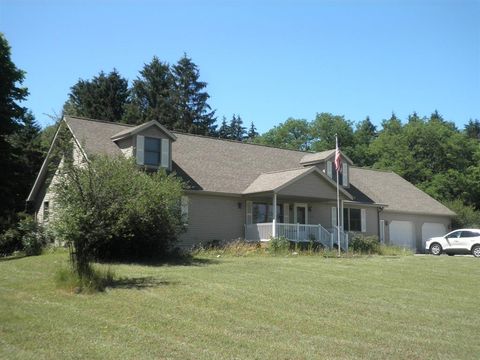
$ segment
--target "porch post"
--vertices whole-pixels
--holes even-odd
[[[276,227],[277,209],[277,195],[274,191],[273,196],[273,212],[272,231],[272,235],[275,239],[276,235]]]

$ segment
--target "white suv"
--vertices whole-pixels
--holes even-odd
[[[451,232],[442,237],[429,238],[426,242],[426,250],[435,255],[439,255],[443,252],[449,255],[462,254],[471,254],[476,257],[480,257],[480,229],[459,229]]]

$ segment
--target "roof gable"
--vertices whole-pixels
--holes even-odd
[[[133,127],[125,129],[111,136],[111,141],[115,141],[129,137],[139,133],[151,127],[156,127],[164,134],[173,141],[176,141],[176,136],[166,128],[157,121],[153,120],[146,123]]]
[[[304,167],[302,168],[298,168],[281,171],[278,171],[260,174],[242,193],[245,194],[250,194],[266,192],[280,192],[303,179],[310,174],[314,174],[323,180],[328,187],[334,189],[336,185],[331,179],[315,167]],[[349,199],[353,199],[351,195],[343,189],[341,189],[342,194]]]
[[[311,165],[327,161],[328,159],[333,160],[336,150],[334,149],[330,149],[332,150],[328,150],[320,152],[313,153],[309,153],[302,157],[301,161],[299,162],[303,165]],[[340,150],[341,157],[348,163],[353,166],[353,163],[351,159],[347,156]]]

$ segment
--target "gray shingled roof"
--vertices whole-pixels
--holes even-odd
[[[308,163],[324,161],[335,153],[335,149],[331,150],[328,150],[320,152],[313,153],[309,153],[302,157],[301,161],[300,162],[301,164]]]
[[[114,141],[128,137],[133,135],[153,125],[156,126],[171,139],[174,140],[176,139],[176,136],[170,131],[163,126],[161,124],[154,120],[147,122],[134,127],[130,127],[119,132],[111,137]]]
[[[389,205],[384,211],[393,212],[408,212],[412,213],[437,215],[454,216],[455,213],[398,175],[392,172],[353,167],[350,167],[350,182],[359,190],[375,202]]]
[[[275,190],[282,186],[303,175],[311,171],[311,168],[305,167],[293,169],[271,172],[267,173],[263,173],[256,178],[243,192],[245,194],[257,193],[271,191]]]
[[[330,149],[332,150],[327,150],[319,152],[313,153],[308,153],[301,159],[300,163],[304,165],[312,164],[315,163],[322,162],[333,156],[335,153],[335,149]],[[340,150],[341,155],[349,164],[353,165],[353,163],[351,159],[347,156]]]
[[[122,155],[122,153],[118,146],[111,140],[112,136],[122,131],[132,129],[134,126],[129,125],[100,121],[93,121],[81,118],[66,116],[65,120],[77,140],[87,154],[88,155],[102,154],[111,155]]]
[[[297,169],[305,157],[317,159],[326,155],[307,154],[303,152],[225,140],[176,132],[172,132],[178,139],[171,144],[174,169],[193,183],[195,189],[207,191],[242,194],[246,189],[257,186],[256,179],[277,181],[277,176],[265,174],[280,171],[286,174],[288,169]],[[350,184],[375,203],[388,204],[388,211],[395,211],[453,216],[453,212],[393,172],[388,172],[350,167]],[[120,155],[121,151],[111,139],[113,135],[133,127],[128,125],[71,117],[65,117],[66,121],[78,141],[88,155],[95,154]],[[330,154],[335,150],[329,150]]]

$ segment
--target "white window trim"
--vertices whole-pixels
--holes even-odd
[[[364,233],[366,232],[366,209],[361,209],[361,232]]]
[[[289,205],[288,203],[284,203],[283,206],[283,219],[284,223],[289,223],[290,219],[289,209]]]
[[[246,224],[252,224],[253,222],[253,201],[246,201]]]
[[[181,214],[184,225],[188,225],[189,221],[189,200],[188,196],[182,196],[181,199]]]
[[[332,207],[331,210],[332,226],[332,228],[336,228],[337,224],[337,209],[336,207]]]
[[[342,166],[342,184],[344,187],[348,187],[349,186],[348,169],[348,165],[345,161]]]

